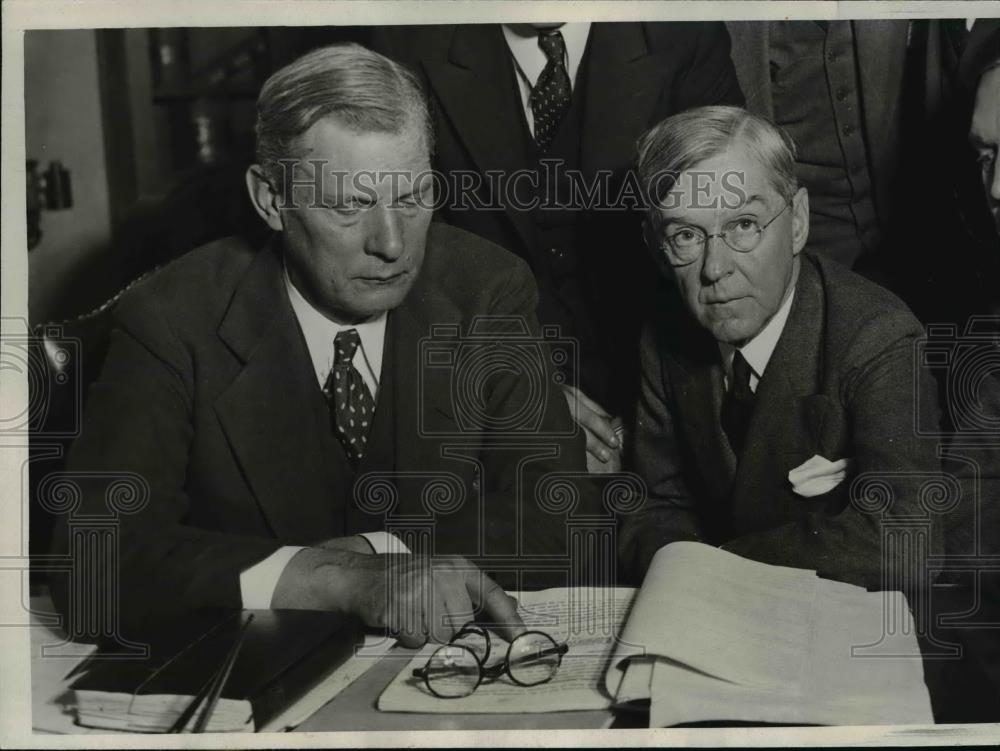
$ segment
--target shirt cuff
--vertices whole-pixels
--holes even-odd
[[[358,536],[364,538],[372,548],[375,554],[410,554],[411,550],[397,537],[384,531],[375,531],[377,532],[363,533]]]
[[[300,551],[305,549],[301,546],[285,546],[280,548],[268,557],[240,573],[240,585],[242,604],[243,609],[270,609],[272,598],[279,579],[289,561]]]

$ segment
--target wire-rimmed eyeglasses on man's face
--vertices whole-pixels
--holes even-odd
[[[760,244],[764,231],[792,204],[787,200],[780,211],[762,226],[755,217],[749,216],[740,217],[727,223],[719,233],[710,234],[700,227],[686,224],[673,226],[662,237],[660,248],[669,263],[673,266],[685,266],[695,262],[701,257],[709,240],[718,236],[730,248],[741,253],[750,253]]]
[[[423,679],[428,690],[438,698],[459,698],[471,695],[484,680],[494,680],[506,674],[516,684],[528,687],[546,683],[554,677],[568,648],[567,644],[558,644],[548,635],[539,631],[526,631],[509,643],[504,660],[492,665],[487,665],[491,650],[491,641],[488,631],[470,622],[461,628],[447,645],[443,645],[434,651],[423,668],[413,670],[414,677]]]

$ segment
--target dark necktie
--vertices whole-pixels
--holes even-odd
[[[369,425],[373,417],[375,404],[372,396],[360,373],[351,363],[361,342],[357,330],[352,328],[338,333],[334,341],[334,363],[323,390],[329,403],[331,427],[344,449],[352,468],[356,469],[365,452]]]
[[[533,115],[535,140],[540,150],[544,152],[548,150],[569,107],[571,96],[571,83],[564,63],[566,51],[565,43],[559,31],[548,33],[540,33],[538,37],[538,45],[547,58],[547,62],[531,92],[529,100]]]
[[[737,457],[741,456],[745,445],[749,424],[755,401],[755,395],[750,388],[751,368],[740,351],[736,349],[733,359],[729,388],[724,398],[721,413],[721,423],[733,450]]]

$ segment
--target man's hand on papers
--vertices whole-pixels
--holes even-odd
[[[598,404],[576,387],[566,384],[563,388],[573,419],[585,430],[587,446],[587,468],[590,473],[606,473],[619,472],[621,468],[622,431],[620,420],[611,416]]]
[[[462,557],[443,557],[430,561],[424,557],[405,556],[376,556],[375,560],[382,559],[369,583],[358,591],[357,611],[369,625],[388,628],[407,647],[421,646],[429,640],[445,643],[477,614],[495,625],[499,634],[509,641],[526,629],[516,610],[516,601],[489,577]]]
[[[406,647],[420,647],[429,640],[445,643],[475,615],[492,623],[503,638],[510,640],[526,629],[516,610],[516,600],[470,562],[460,557],[428,558],[410,555],[378,555],[358,553],[343,549],[305,548],[293,557],[282,573],[272,599],[271,608],[330,610],[355,614],[371,627],[386,628]]]

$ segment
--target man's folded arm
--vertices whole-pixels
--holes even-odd
[[[121,326],[114,330],[103,372],[90,391],[84,430],[71,450],[66,470],[81,477],[81,515],[107,516],[106,493],[112,482],[130,472],[148,492],[148,500],[134,513],[121,513],[117,520],[117,558],[103,559],[98,577],[115,576],[119,583],[119,605],[124,623],[150,621],[159,616],[200,607],[269,607],[275,588],[288,563],[301,548],[284,546],[277,539],[205,529],[185,523],[193,507],[184,487],[192,436],[191,391],[188,376],[192,369],[185,352],[163,317],[148,309],[131,305]],[[383,532],[370,534],[359,546],[332,541],[326,545],[357,552],[404,552],[405,545]],[[70,607],[69,577],[57,573],[52,580],[53,595],[62,613]],[[58,553],[68,553],[67,519],[59,519],[54,544]],[[97,482],[85,478],[95,473],[108,479]]]
[[[240,584],[242,607],[248,609],[267,609],[272,607],[273,598],[281,577],[295,555],[307,548],[303,546],[284,546],[240,574]],[[331,550],[346,550],[359,553],[372,554],[407,554],[412,551],[396,536],[384,531],[375,531],[346,538],[339,538],[322,543],[316,547]]]
[[[83,573],[104,578],[116,576],[123,623],[136,618],[143,621],[190,608],[208,606],[240,607],[239,573],[281,547],[279,540],[199,528],[185,524],[193,505],[184,488],[192,435],[190,365],[185,366],[185,352],[156,310],[147,310],[115,329],[101,376],[90,390],[83,432],[72,447],[66,470],[80,482],[82,500],[76,516],[110,517],[115,511],[107,507],[106,492],[121,476],[136,478],[138,495],[149,497],[133,512],[116,514],[117,557],[108,556],[100,562],[100,571]],[[52,580],[53,597],[64,613],[69,606],[69,577],[57,573]],[[53,542],[57,552],[66,553],[69,545],[67,518],[59,518]],[[94,567],[93,562],[80,560],[74,564]]]

